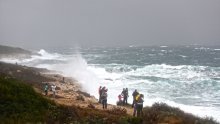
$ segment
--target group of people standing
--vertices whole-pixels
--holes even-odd
[[[132,92],[133,99],[132,108],[134,108],[133,115],[134,116],[135,116],[139,117],[143,115],[143,109],[144,95],[139,93],[136,89],[135,89],[133,93]],[[129,96],[128,93],[128,88],[123,88],[123,90],[121,94],[120,93],[118,97],[119,101],[118,102],[123,104],[121,105],[126,105],[128,104],[127,100]]]
[[[144,95],[139,93],[136,89],[135,89],[133,93],[132,92],[133,99],[132,108],[134,109],[133,114],[133,116],[137,116],[138,117],[143,116],[143,109]],[[103,109],[107,109],[107,97],[108,97],[107,93],[108,89],[104,86],[105,87],[100,86],[98,92],[99,90],[99,103],[102,103]],[[121,105],[128,105],[128,96],[129,98],[128,88],[123,88],[122,92],[118,96],[119,101],[118,102],[123,104]]]
[[[103,109],[107,109],[107,100],[108,94],[107,93],[108,89],[104,86],[105,87],[100,86],[99,89],[99,103],[102,103],[103,107]]]
[[[129,96],[128,93],[128,88],[123,88],[123,89],[121,93],[121,94],[118,95],[118,96],[119,101],[117,102],[124,104],[122,105],[127,105],[128,104],[127,100]],[[123,100],[122,101],[122,99],[123,99]]]
[[[57,97],[56,96],[56,87],[53,83],[51,86],[51,90],[53,94],[53,98]],[[44,87],[45,96],[47,96],[48,95],[49,87],[48,83],[46,83]]]

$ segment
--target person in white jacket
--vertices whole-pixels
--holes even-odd
[[[55,97],[56,93],[55,95],[56,91],[56,86],[53,84],[51,87],[53,94],[53,98],[55,98]]]

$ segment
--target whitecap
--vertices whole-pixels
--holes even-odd
[[[160,46],[161,48],[165,48],[169,46]]]
[[[180,55],[179,54],[180,57],[185,58],[188,56]]]
[[[161,50],[161,52],[168,52],[165,50]]]

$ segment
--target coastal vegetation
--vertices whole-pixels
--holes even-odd
[[[78,106],[70,106],[60,105],[36,92],[30,85],[23,82],[19,80],[1,74],[0,79],[0,100],[1,98],[0,105],[0,117],[1,123],[26,123],[30,122],[51,123],[106,123],[110,123],[114,122],[116,123],[122,121],[124,118],[129,119],[128,121],[132,120],[126,113],[123,109],[115,108],[110,109],[106,111],[96,109],[88,108],[82,108]]]
[[[1,74],[0,79],[0,113],[1,113],[0,117],[1,123],[25,123],[30,122],[53,123],[91,123],[103,124],[107,123],[132,124],[138,124],[142,123],[147,124],[155,124],[159,123],[178,124],[219,124],[211,118],[202,118],[196,117],[191,114],[186,113],[181,110],[177,108],[171,107],[164,103],[156,103],[150,107],[144,107],[144,114],[142,118],[138,118],[128,115],[126,109],[116,106],[110,109],[106,110],[102,110],[88,107],[84,108],[77,106],[68,106],[57,104],[55,101],[51,100],[36,92],[31,85],[14,78]]]
[[[143,111],[144,111],[143,122],[146,124],[156,124],[160,123],[175,124],[218,124],[213,118],[209,117],[202,118],[200,117],[195,116],[189,113],[187,113],[183,111],[178,108],[172,107],[164,103],[155,103],[150,107],[145,107]]]

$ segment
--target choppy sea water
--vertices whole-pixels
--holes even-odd
[[[108,103],[116,104],[118,94],[120,94],[123,88],[128,87],[130,96],[128,101],[132,103],[132,93],[135,89],[144,94],[145,101],[144,105],[151,105],[155,102],[164,102],[172,106],[178,107],[187,112],[200,116],[211,116],[219,121],[220,121],[220,47],[183,46],[179,47],[160,46],[150,47],[131,47],[115,48],[109,48],[105,47],[99,48],[49,48],[36,51],[39,55],[33,55],[31,58],[18,60],[13,58],[1,58],[1,61],[13,63],[17,62],[24,65],[50,69],[58,71],[64,75],[76,78],[82,85],[85,91],[89,92],[97,97],[99,92],[97,90],[100,85],[108,87]]]

